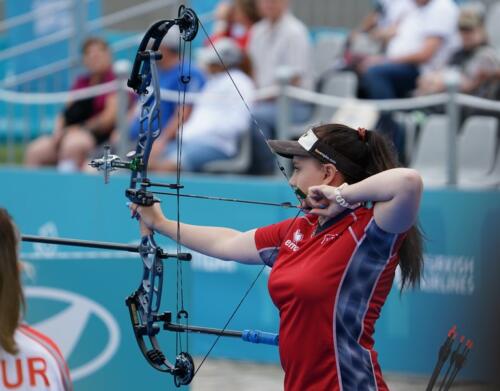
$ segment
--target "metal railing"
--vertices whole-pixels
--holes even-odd
[[[58,3],[53,8],[54,12],[66,9],[75,3],[79,7],[74,8],[74,19],[78,21],[78,27],[70,28],[41,38],[0,51],[0,61],[5,61],[16,56],[22,55],[36,49],[67,40],[70,42],[70,54],[67,58],[47,64],[31,70],[17,74],[7,74],[4,79],[0,81],[0,88],[9,89],[20,88],[27,83],[38,82],[35,91],[42,91],[41,85],[47,85],[52,82],[46,79],[57,79],[52,81],[53,90],[59,83],[64,71],[77,69],[80,64],[80,47],[85,35],[116,24],[177,4],[178,0],[151,0],[142,3],[87,22],[80,17],[82,5],[91,1],[80,2],[75,0]],[[144,34],[140,33],[119,40],[110,45],[111,51],[115,56],[117,53],[136,48]],[[15,26],[31,21],[46,10],[35,10],[17,17],[8,19],[0,24],[4,28]],[[200,20],[207,22],[213,18],[213,12],[199,15]]]
[[[467,107],[500,113],[500,102],[459,93],[460,76],[454,69],[446,73],[446,92],[433,95],[400,99],[374,100],[365,100],[324,95],[319,93],[302,89],[291,85],[291,80],[285,76],[280,78],[280,87],[278,100],[277,139],[285,139],[289,137],[289,131],[291,124],[289,120],[290,104],[290,99],[326,106],[337,109],[348,103],[353,104],[359,103],[364,104],[368,103],[381,112],[409,111],[439,106],[443,106],[449,119],[448,126],[447,184],[453,186],[457,184],[458,133],[460,121],[460,107]]]
[[[73,19],[72,27],[50,34],[34,40],[4,49],[0,53],[0,61],[5,61],[57,43],[68,41],[70,48],[70,54],[68,58],[48,64],[38,68],[18,74],[8,75],[0,83],[0,88],[15,88],[25,83],[49,76],[55,73],[76,68],[80,62],[80,48],[82,40],[89,34],[101,29],[177,4],[178,0],[151,0],[90,21],[86,21],[86,6],[91,0],[82,1],[78,0],[63,1],[46,5],[29,12],[0,22],[0,31],[2,31],[28,23],[47,13],[68,10],[72,11]],[[114,52],[134,47],[142,35],[132,38],[126,38],[110,46]]]
[[[262,89],[256,92],[256,100],[273,98],[277,99],[278,105],[277,128],[277,138],[289,139],[291,125],[289,119],[291,99],[334,108],[339,108],[346,104],[358,103],[363,104],[369,103],[373,107],[382,112],[407,111],[442,106],[449,118],[448,139],[448,162],[447,181],[449,185],[455,185],[457,181],[457,136],[460,120],[460,107],[469,107],[496,112],[500,112],[500,102],[458,93],[458,78],[452,76],[447,79],[448,90],[443,93],[427,96],[412,98],[384,100],[361,100],[350,98],[343,98],[319,93],[292,86],[286,78],[282,78],[279,86]],[[125,84],[128,76],[128,67],[124,65],[122,61],[115,64],[115,69],[118,79],[115,81],[75,91],[48,93],[32,93],[16,92],[0,89],[0,107],[4,107],[4,116],[0,123],[0,134],[7,144],[7,151],[11,150],[16,138],[21,138],[24,144],[37,134],[51,132],[45,127],[53,122],[56,110],[50,110],[51,107],[59,109],[67,102],[114,92],[118,94],[119,105],[116,125],[121,134],[123,142],[119,147],[119,154],[124,155],[127,151],[126,141],[128,137],[128,125],[126,119],[127,106],[129,101],[129,91]],[[39,128],[34,130],[26,127],[33,126],[33,122],[29,121],[31,111],[34,107],[38,107],[40,112],[47,113],[52,112],[52,116],[46,117],[34,116]],[[176,102],[178,98],[178,91],[161,90],[161,96],[163,100]],[[189,103],[195,103],[198,95],[194,93],[188,93],[185,100]],[[23,115],[16,115],[13,105],[22,106]],[[13,155],[9,154],[7,163],[13,163]],[[217,96],[212,97],[216,100]]]
[[[28,23],[34,20],[38,17],[42,16],[49,12],[52,13],[60,11],[67,9],[72,5],[72,1],[69,0],[67,1],[62,0],[56,3],[50,3],[46,5],[42,8],[37,8],[33,10],[17,16],[1,21],[0,22],[0,32]]]

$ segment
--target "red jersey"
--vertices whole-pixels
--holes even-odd
[[[373,209],[359,208],[355,211],[347,210],[322,226],[318,226],[318,216],[308,215],[257,229],[255,236],[256,245],[264,262],[272,267],[268,284],[270,295],[280,314],[279,345],[281,363],[285,373],[285,391],[328,390],[388,390],[379,367],[372,337],[375,322],[390,290],[399,258],[398,251],[405,234],[391,234],[378,227],[373,217]]]

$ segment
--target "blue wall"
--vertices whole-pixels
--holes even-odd
[[[496,330],[500,327],[498,233],[500,229],[500,197],[497,191],[485,192],[442,190],[425,191],[420,217],[427,239],[425,279],[421,290],[399,295],[397,280],[376,328],[376,345],[383,370],[428,375],[434,364],[438,349],[450,327],[456,324],[460,333],[474,340],[475,346],[462,376],[471,379],[490,381],[500,374],[500,339]],[[28,320],[45,328],[49,319],[69,321],[76,330],[79,323],[85,326],[71,334],[69,326],[54,335],[57,340],[63,334],[71,368],[81,377],[76,383],[78,390],[102,389],[105,384],[116,384],[116,388],[141,386],[137,378],[152,380],[166,388],[171,379],[150,369],[140,355],[131,332],[124,298],[135,289],[139,281],[141,268],[139,258],[108,252],[25,244],[22,251],[24,258],[34,264],[37,274],[35,279],[25,281],[29,287],[45,287],[61,290],[59,301],[43,291],[28,291]],[[114,176],[107,187],[99,176],[59,175],[51,171],[34,172],[3,169],[0,173],[1,184],[0,204],[10,210],[23,233],[130,243],[138,238],[137,225],[128,218],[123,191],[127,185],[126,176]],[[196,254],[190,268],[185,268],[185,287],[191,324],[221,328],[259,270],[255,267],[221,262]],[[278,208],[182,199],[181,220],[190,223],[228,226],[243,230],[271,223],[292,215],[293,211]],[[282,181],[266,181],[248,178],[194,177],[184,176],[186,193],[213,195],[280,202],[294,200],[288,188]],[[267,270],[261,277],[229,327],[233,329],[254,328],[269,331],[278,331],[278,314],[267,295]],[[277,349],[272,347],[250,345],[237,340],[223,339],[210,356],[278,363]],[[170,262],[165,284],[170,290],[164,294],[163,310],[175,309],[175,267]],[[214,338],[210,336],[197,336],[190,339],[190,351],[198,356],[206,353]],[[107,351],[112,357],[86,376],[85,367],[103,354]],[[175,352],[173,337],[164,333],[160,339],[167,352]],[[175,216],[175,200],[166,198],[162,206],[168,215]],[[113,351],[109,349],[111,334],[119,334],[118,347]],[[74,308],[87,308],[88,316],[82,319],[75,316]],[[172,250],[175,244],[162,238],[161,245]],[[138,371],[128,377],[126,371],[133,367]],[[88,301],[73,298],[72,294],[82,295]],[[168,183],[173,178],[155,178]],[[115,321],[117,330],[109,327]]]

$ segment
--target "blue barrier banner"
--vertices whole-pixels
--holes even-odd
[[[73,3],[66,7],[61,7],[62,3],[58,0],[5,0],[5,18],[14,18],[32,12],[35,16],[29,21],[11,28],[7,31],[6,46],[11,47],[26,44],[35,40],[48,37],[52,37],[78,27],[78,23],[74,20],[76,14],[72,11]],[[16,74],[22,73],[68,57],[69,53],[68,40],[62,40],[31,51],[8,60],[6,72]],[[97,19],[101,14],[101,2],[97,0],[83,4],[87,20]],[[70,86],[66,84],[58,86],[60,90],[67,90]],[[95,31],[91,34],[100,34]]]
[[[375,339],[381,365],[384,372],[401,372],[429,376],[436,360],[438,350],[450,328],[456,324],[459,334],[474,340],[474,348],[460,377],[482,381],[497,381],[500,373],[500,337],[496,331],[500,326],[498,233],[500,229],[499,191],[427,190],[423,197],[420,220],[426,239],[424,279],[420,290],[399,294],[398,276],[376,327]],[[147,365],[136,348],[123,298],[137,288],[142,267],[138,256],[100,251],[25,244],[21,254],[36,267],[36,277],[26,280],[28,303],[28,320],[46,330],[58,330],[54,337],[64,348],[79,390],[102,389],[112,384],[114,389],[140,387],[146,379],[164,387],[172,384],[171,378],[157,373]],[[51,171],[26,171],[5,169],[0,172],[1,183],[0,204],[8,209],[24,234],[69,237],[81,239],[131,243],[139,239],[137,224],[129,218],[123,192],[127,185],[126,176],[113,176],[109,185],[105,186],[101,177],[84,175],[61,175]],[[185,270],[184,291],[192,325],[221,328],[259,271],[258,267],[224,262],[194,252],[193,262]],[[294,210],[191,199],[181,199],[181,220],[191,224],[224,226],[245,230],[272,223],[294,215]],[[282,180],[227,177],[189,176],[184,177],[185,193],[279,202],[294,201],[294,196]],[[253,329],[277,333],[280,318],[267,292],[267,278],[271,269],[267,268],[229,326],[233,330]],[[247,343],[237,338],[222,338],[210,356],[264,362],[279,362],[277,346]],[[174,264],[166,275],[163,309],[175,311],[175,275]],[[190,341],[190,353],[203,357],[213,342],[215,336],[193,335]],[[174,198],[162,198],[162,208],[168,216],[175,218],[176,208]],[[176,353],[173,335],[163,332],[160,339],[167,352]],[[175,250],[175,243],[159,237],[160,245],[171,251]],[[171,183],[173,177],[158,177],[154,180]]]

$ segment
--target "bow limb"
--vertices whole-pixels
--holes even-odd
[[[149,207],[158,201],[144,184],[148,182],[148,164],[153,144],[161,132],[160,115],[160,90],[156,62],[162,55],[157,51],[163,38],[174,25],[178,25],[183,41],[190,41],[196,36],[198,19],[193,11],[181,6],[177,19],[157,21],[148,29],[139,46],[129,80],[127,84],[140,96],[141,105],[140,120],[140,129],[135,150],[126,156],[131,160],[123,161],[118,157],[110,154],[108,147],[103,158],[93,160],[90,165],[104,172],[105,180],[109,179],[109,173],[118,168],[125,168],[131,170],[130,182],[125,194],[128,199],[136,205]],[[177,352],[174,364],[169,361],[159,345],[157,335],[161,328],[159,323],[171,318],[171,312],[160,313],[163,283],[163,251],[156,243],[152,232],[142,224],[141,229],[142,236],[139,250],[143,265],[143,275],[138,288],[126,300],[134,333],[139,347],[147,362],[156,370],[173,374],[175,386],[190,384],[194,374],[194,363],[188,352]],[[176,255],[171,255],[179,260],[191,260],[191,254],[181,252],[179,247]],[[181,186],[179,182],[171,187],[178,190]]]

